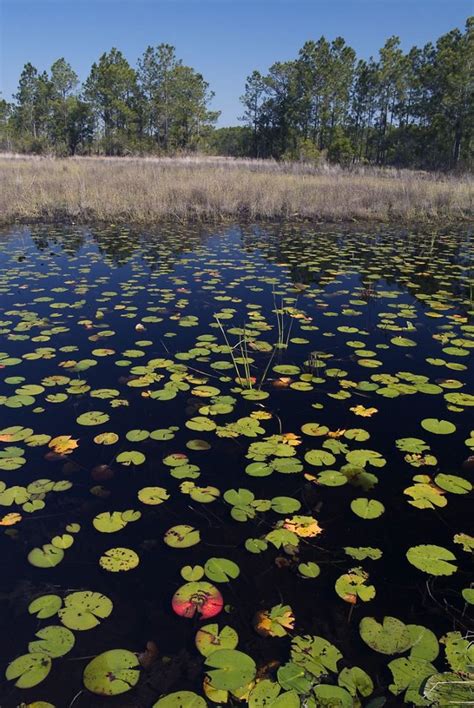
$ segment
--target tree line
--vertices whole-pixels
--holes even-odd
[[[248,77],[242,99],[245,109],[246,134],[241,136],[253,155],[258,157],[295,158],[326,153],[330,160],[338,162],[443,168],[472,164],[474,115],[473,87],[474,83],[474,17],[467,20],[464,33],[457,28],[440,37],[435,44],[430,43],[421,48],[414,47],[406,53],[401,50],[399,37],[390,37],[381,49],[377,59],[357,59],[355,51],[340,37],[331,42],[322,37],[317,41],[306,41],[295,60],[273,64],[265,76],[256,70]]]
[[[388,38],[376,58],[360,59],[341,36],[329,42],[325,37],[305,43],[294,60],[274,63],[265,75],[256,70],[246,79],[241,126],[215,129],[219,112],[209,109],[213,94],[203,76],[177,59],[174,47],[167,44],[147,48],[134,69],[116,48],[101,56],[81,88],[76,73],[63,58],[55,62],[49,72],[40,73],[29,63],[24,66],[13,104],[0,100],[0,148],[28,152],[53,152],[60,155],[87,154],[173,154],[180,151],[197,151],[234,156],[316,161],[324,159],[341,164],[370,164],[431,169],[471,168],[473,161],[474,135],[474,17],[467,19],[464,31],[453,29],[434,42],[403,52],[398,36]]]
[[[120,155],[128,154],[165,153],[198,149],[220,114],[208,108],[213,95],[202,75],[176,58],[175,48],[165,43],[155,47],[148,47],[138,62],[137,69],[133,68],[116,47],[105,53],[94,63],[84,84],[80,87],[77,74],[63,57],[55,61],[48,72],[40,73],[30,62],[24,66],[13,103],[0,102],[0,145],[2,149],[36,153],[52,152],[58,155],[93,154]]]

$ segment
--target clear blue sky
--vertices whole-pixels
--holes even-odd
[[[0,91],[7,100],[16,90],[18,77],[25,62],[30,61],[40,70],[48,69],[54,60],[64,55],[83,81],[87,76],[91,63],[113,46],[119,47],[133,65],[146,46],[166,42],[174,45],[180,58],[203,74],[215,93],[214,108],[222,111],[219,125],[235,125],[242,110],[238,99],[244,89],[245,77],[255,68],[265,72],[274,61],[294,58],[305,40],[325,35],[329,40],[340,34],[363,57],[374,56],[390,34],[400,35],[405,50],[415,44],[422,45],[456,26],[463,27],[466,17],[474,12],[474,0],[0,0]]]

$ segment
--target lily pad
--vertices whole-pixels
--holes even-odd
[[[111,614],[113,607],[112,601],[106,596],[98,592],[86,591],[79,591],[68,594],[64,600],[64,606],[58,613],[60,619],[63,624],[70,629],[82,631],[91,629],[97,626],[101,620],[106,618]]]
[[[87,426],[91,426],[100,425],[106,423],[110,418],[109,414],[99,411],[89,411],[78,416],[76,422],[80,425]]]
[[[65,627],[51,625],[40,629],[35,633],[38,639],[29,643],[28,647],[29,653],[41,652],[55,658],[60,657],[71,651],[75,643],[75,637],[73,633]]]
[[[351,510],[358,516],[364,519],[374,519],[379,517],[383,514],[385,509],[382,503],[374,499],[358,498],[351,501]]]
[[[372,617],[364,617],[359,624],[359,630],[361,637],[366,644],[375,651],[385,654],[392,654],[403,653],[410,647],[412,640],[408,627],[402,622],[395,617],[385,616],[382,623],[380,623]]]
[[[153,704],[153,708],[206,708],[207,704],[205,700],[202,697],[195,693],[190,691],[178,691],[163,697]]]
[[[451,575],[456,572],[457,566],[452,563],[457,559],[452,552],[442,547],[430,544],[410,547],[405,555],[410,563],[420,570],[429,574],[438,576],[443,575]]]
[[[224,626],[220,631],[218,624],[208,624],[199,629],[195,638],[196,647],[202,655],[206,657],[210,655],[215,651],[221,649],[236,649],[238,642],[238,634],[231,626]]]
[[[49,674],[52,665],[51,656],[41,652],[36,652],[20,656],[10,663],[7,668],[5,674],[7,680],[15,680],[15,686],[21,689],[26,689],[34,687],[43,681]]]
[[[219,590],[213,585],[205,581],[200,581],[196,582],[189,582],[180,587],[174,594],[172,600],[172,606],[175,613],[183,617],[192,618],[196,613],[200,615],[202,619],[207,619],[215,616],[220,613],[223,607],[223,599]]]
[[[212,686],[221,690],[228,690],[232,691],[247,685],[255,678],[256,672],[256,667],[255,663],[251,657],[241,651],[228,649],[220,649],[208,656],[205,665],[210,668],[207,671]]]
[[[452,423],[450,421],[431,418],[427,418],[421,421],[421,426],[429,432],[436,434],[444,435],[454,433],[457,427]]]
[[[113,649],[98,655],[85,667],[83,676],[84,686],[90,691],[95,694],[103,696],[112,696],[122,694],[134,687],[138,682],[140,675],[140,667],[137,656],[128,650],[122,649]]]
[[[101,567],[110,572],[122,572],[131,570],[137,567],[139,563],[139,557],[137,553],[131,549],[119,547],[108,549],[100,558],[99,563]]]
[[[183,524],[172,527],[165,533],[163,541],[169,546],[173,548],[179,548],[181,549],[193,546],[200,542],[200,532],[191,526]]]

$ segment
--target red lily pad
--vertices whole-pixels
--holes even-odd
[[[202,619],[212,618],[221,612],[224,603],[223,598],[219,590],[213,585],[205,581],[189,582],[181,586],[175,593],[172,599],[172,606],[175,613],[186,618],[192,618],[196,613],[200,614]]]

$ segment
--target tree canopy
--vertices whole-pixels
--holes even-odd
[[[353,49],[339,36],[330,43],[325,37],[305,43],[295,60],[273,64],[265,76],[256,70],[248,77],[242,99],[244,110],[242,119],[252,133],[252,153],[254,157],[298,158],[308,152],[308,146],[334,161],[432,168],[447,168],[472,165],[474,113],[472,70],[474,66],[474,18],[468,18],[464,32],[455,29],[440,37],[435,44],[430,43],[421,48],[415,47],[405,54],[396,35],[387,39],[377,58],[358,59]]]
[[[342,164],[370,164],[429,169],[471,168],[473,162],[474,134],[473,68],[474,64],[474,18],[467,19],[464,31],[453,29],[433,43],[403,51],[399,37],[389,36],[376,58],[361,59],[342,37],[306,41],[294,60],[275,62],[265,75],[254,70],[244,84],[242,125],[215,129],[219,112],[209,109],[214,94],[201,74],[178,59],[173,45],[148,46],[134,68],[116,47],[105,53],[94,63],[82,87],[75,72],[63,57],[54,62],[49,71],[41,72],[28,61],[23,68],[12,104],[0,98],[0,149],[61,155],[88,154],[124,155],[129,154],[173,154],[179,151],[202,151],[232,156],[314,161],[323,159]]]

